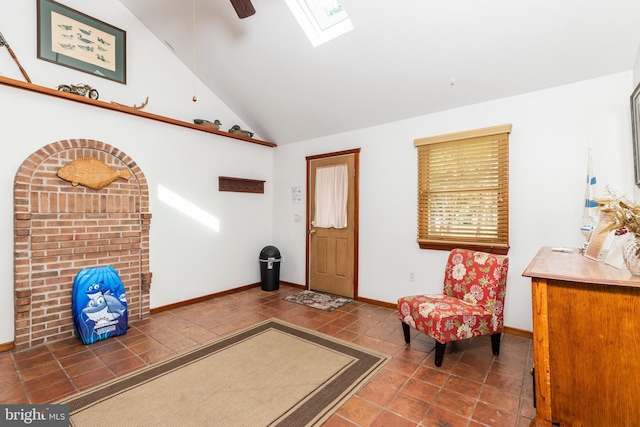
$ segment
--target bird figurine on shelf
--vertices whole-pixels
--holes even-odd
[[[228,132],[231,133],[237,134],[251,138],[253,137],[254,133],[246,130],[243,130],[239,125],[235,125],[230,128]]]
[[[217,118],[214,122],[207,121],[209,120],[199,119],[194,119],[194,123],[200,125],[218,130],[222,124],[221,123]]]

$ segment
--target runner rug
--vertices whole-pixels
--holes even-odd
[[[358,391],[387,361],[388,357],[335,338],[277,320],[271,319],[182,355],[59,402],[69,404],[71,426],[153,426],[164,425],[197,426],[312,426],[321,424],[350,397]]]
[[[349,298],[325,293],[316,292],[308,290],[301,291],[302,292],[285,297],[284,300],[295,303],[327,311],[332,311],[344,305],[349,303],[354,300]]]

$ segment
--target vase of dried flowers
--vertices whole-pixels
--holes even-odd
[[[622,253],[625,264],[630,272],[634,275],[640,275],[640,206],[634,201],[629,199],[625,196],[618,195],[608,189],[609,197],[595,200],[600,204],[597,209],[603,217],[609,219],[610,224],[601,231],[604,233],[616,230],[616,235],[630,233],[633,237],[627,239],[622,246]]]
[[[633,235],[633,237],[628,239],[623,243],[622,248],[622,253],[625,264],[628,270],[634,275],[640,275],[640,240],[637,235]]]

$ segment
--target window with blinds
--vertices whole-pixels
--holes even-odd
[[[508,231],[509,221],[508,143],[511,124],[414,140],[418,155],[418,242],[421,248],[448,250],[458,247],[468,248],[500,254],[507,254],[509,247]]]

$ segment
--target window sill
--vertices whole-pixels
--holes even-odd
[[[454,249],[459,248],[491,253],[499,255],[508,255],[509,247],[502,246],[498,245],[482,244],[473,245],[475,244],[454,243],[450,243],[444,242],[440,243],[428,242],[418,242],[420,249],[443,250],[450,251]]]
[[[12,87],[68,100],[106,109],[120,112],[177,126],[190,128],[198,131],[211,133],[251,143],[272,147],[276,147],[277,144],[227,132],[205,127],[199,125],[145,112],[132,107],[122,106],[69,93],[64,92],[22,81],[0,76],[0,84]]]

